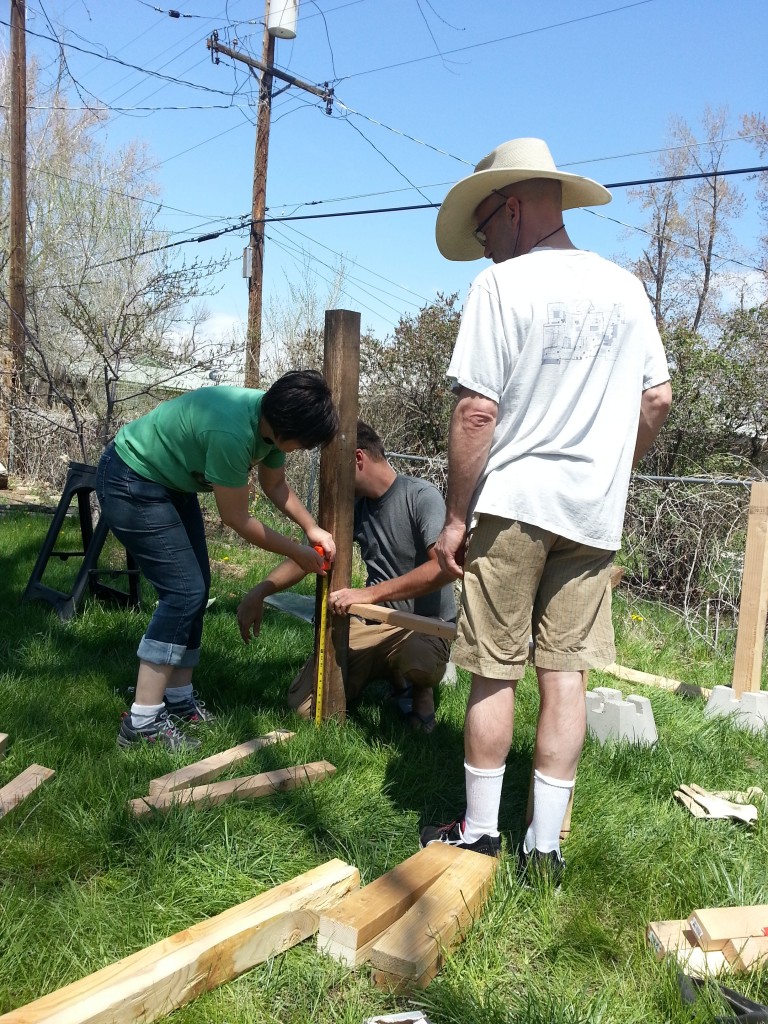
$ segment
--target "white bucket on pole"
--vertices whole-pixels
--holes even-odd
[[[278,38],[287,39],[294,39],[296,35],[296,27],[298,15],[299,0],[270,0],[267,27],[269,34]]]

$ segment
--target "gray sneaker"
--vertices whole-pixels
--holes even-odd
[[[166,710],[172,716],[187,724],[198,725],[213,723],[217,717],[213,712],[206,708],[205,703],[198,698],[197,692],[193,691],[190,697],[182,701],[172,702],[164,699]]]
[[[201,745],[200,741],[186,736],[181,732],[174,718],[166,710],[159,712],[155,720],[148,725],[140,728],[135,728],[132,724],[131,714],[127,712],[123,714],[117,739],[117,745],[124,750],[144,742],[163,746],[173,751],[198,749]]]

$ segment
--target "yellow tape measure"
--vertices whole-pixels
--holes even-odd
[[[324,689],[325,644],[327,617],[327,603],[329,579],[327,574],[322,579],[318,654],[317,671],[316,701],[315,706],[315,724],[319,725],[322,720]],[[323,548],[319,545],[315,545],[315,551],[324,556]],[[327,570],[329,565],[324,558],[323,568]]]

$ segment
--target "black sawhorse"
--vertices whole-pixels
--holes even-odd
[[[139,570],[130,554],[126,551],[126,570],[98,569],[98,560],[110,530],[102,515],[94,527],[91,509],[90,495],[95,489],[96,467],[70,461],[68,474],[57,509],[23,595],[23,600],[42,599],[54,605],[61,620],[66,621],[73,617],[87,588],[93,595],[117,602],[125,607],[138,607],[140,603]],[[81,556],[83,560],[72,590],[69,594],[58,591],[42,583],[42,578],[51,557],[57,557],[63,560]],[[53,550],[74,497],[77,497],[83,551],[59,551]],[[109,577],[128,576],[128,593],[100,582],[99,576]]]

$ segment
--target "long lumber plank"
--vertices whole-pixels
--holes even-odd
[[[0,789],[0,818],[8,813],[42,784],[56,774],[53,770],[37,764],[32,764],[17,776],[9,783]]]
[[[669,954],[690,950],[697,945],[696,937],[685,918],[681,920],[668,920],[649,923],[647,927],[647,938],[658,960],[662,959]]]
[[[426,891],[408,911],[374,943],[370,956],[371,964],[376,970],[418,983],[441,960],[444,951],[451,951],[458,943],[488,895],[497,863],[496,858],[461,850],[461,855]]]
[[[462,851],[445,844],[430,844],[366,886],[352,893],[320,917],[317,940],[318,950],[349,966],[354,967],[365,961],[376,939],[402,916],[423,894],[432,883],[452,864],[462,857]]]
[[[695,934],[699,944],[705,951],[722,950],[728,941],[733,938],[768,935],[768,905],[751,905],[726,907],[697,909],[688,917],[689,925]]]
[[[325,760],[295,766],[179,790],[167,791],[157,797],[142,797],[129,801],[129,807],[135,816],[144,816],[155,811],[163,812],[175,807],[191,805],[201,807],[208,807],[220,804],[230,799],[251,799],[269,795],[319,781],[335,773],[336,768]]]
[[[349,609],[350,614],[378,622],[385,623],[419,633],[441,637],[450,640],[456,639],[456,625],[443,620],[414,614],[374,604],[357,603],[351,605]]]
[[[149,788],[149,796],[153,799],[167,792],[207,782],[229,766],[240,763],[264,747],[291,739],[296,734],[287,730],[279,729],[260,737],[255,738],[150,781]]]
[[[724,956],[729,963],[733,971],[738,972],[748,971],[761,964],[768,964],[768,936],[754,936],[729,939],[723,949]]]
[[[712,694],[710,689],[672,679],[643,672],[625,667],[616,663],[612,663],[600,671],[627,682],[650,686],[682,694],[707,698]]]
[[[8,742],[8,734],[0,733],[0,759],[4,758],[6,754]]]
[[[312,935],[317,927],[318,915],[359,884],[359,871],[339,860],[332,860],[277,887],[127,957],[61,989],[1,1016],[3,1024],[148,1024]]]

